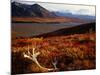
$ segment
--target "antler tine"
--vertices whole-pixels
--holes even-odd
[[[28,45],[28,53],[30,56],[31,54],[29,50],[30,49]]]
[[[26,54],[25,53],[24,51],[23,54],[25,58],[28,57],[28,58],[30,57]]]
[[[55,56],[54,61],[52,61],[53,67],[54,65],[55,71],[57,69],[56,64],[57,66],[57,60]]]
[[[55,64],[57,64],[57,60],[55,56],[54,61],[55,59]]]
[[[33,53],[32,53],[34,56],[35,52],[35,48],[33,48]]]
[[[25,54],[25,51],[23,54],[25,58],[27,58],[31,60],[32,60],[32,57],[28,56],[30,55]]]
[[[29,45],[28,47],[27,54],[31,57],[32,57],[32,53],[30,51]]]

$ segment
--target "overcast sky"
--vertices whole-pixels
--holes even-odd
[[[29,1],[21,0],[13,0],[11,1],[15,1],[26,4],[31,4],[29,5],[34,4],[36,3],[49,10],[50,11],[54,11],[67,12],[71,12],[73,14],[88,15],[96,16],[95,15],[95,6],[81,5],[77,5],[63,4],[58,4],[50,3],[36,2]]]

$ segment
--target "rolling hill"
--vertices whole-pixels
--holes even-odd
[[[45,33],[40,35],[34,36],[32,37],[45,37],[43,38],[48,37],[56,36],[69,35],[75,34],[88,33],[95,32],[95,28],[96,28],[95,22],[91,23],[89,23],[76,26],[69,27],[67,28],[60,29],[49,33]]]

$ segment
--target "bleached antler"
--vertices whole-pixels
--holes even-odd
[[[56,71],[58,69],[56,65],[57,65],[58,62],[57,61],[56,57],[55,57],[53,62],[52,63]]]
[[[28,50],[26,55],[26,53],[23,53],[24,57],[29,59],[36,63],[38,67],[44,71],[53,71],[55,69],[49,69],[42,66],[41,66],[37,60],[37,56],[40,55],[40,52],[35,53],[35,49],[34,47],[32,53],[30,53],[29,48],[28,46]]]

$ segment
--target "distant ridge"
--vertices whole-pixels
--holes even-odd
[[[86,20],[90,20],[94,21],[96,17],[91,15],[81,15],[80,13],[80,15],[76,13],[77,14],[73,14],[70,12],[53,12],[58,16],[67,17],[71,17],[81,19]]]

